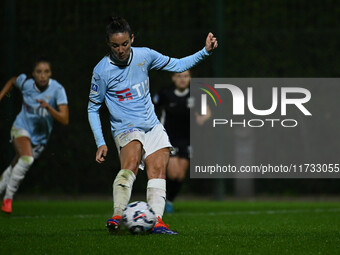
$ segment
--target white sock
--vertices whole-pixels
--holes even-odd
[[[0,178],[0,195],[6,188],[11,175],[12,166],[10,164],[2,174]]]
[[[136,177],[134,173],[130,170],[126,169],[121,169],[117,175],[114,181],[113,186],[113,193],[114,211],[113,216],[118,215],[122,215],[125,208],[130,200],[133,183],[135,181]]]
[[[164,211],[165,204],[166,200],[166,183],[165,179],[151,179],[148,181],[147,188],[147,202],[151,207],[155,213],[157,218],[158,216],[162,218]]]
[[[26,173],[34,162],[34,158],[30,156],[21,156],[18,161],[16,165],[13,167],[11,175],[7,185],[6,192],[4,199],[13,199],[13,197],[16,192],[17,191],[21,181],[24,179]]]

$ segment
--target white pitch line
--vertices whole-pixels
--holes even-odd
[[[200,212],[180,212],[173,215],[166,215],[169,216],[205,216],[210,215],[208,216],[227,215],[256,215],[265,214],[269,215],[278,214],[287,214],[310,213],[323,213],[327,212],[336,213],[340,212],[340,208],[315,208],[311,209],[292,209],[274,210],[242,211],[228,211],[204,213]],[[84,218],[111,217],[107,214],[77,214],[73,215],[51,215],[19,216],[13,216],[10,218],[36,219],[63,218]]]
[[[287,214],[308,213],[314,213],[335,212],[340,212],[340,208],[326,208],[328,209],[322,208],[315,208],[313,209],[297,209],[269,210],[260,211],[262,210],[257,211],[251,210],[253,211],[228,211],[204,213],[199,212],[195,213],[190,212],[188,213],[179,213],[180,215],[191,216],[203,216],[210,215],[208,216],[223,215],[250,215],[269,214],[267,215],[276,214]]]
[[[61,218],[88,218],[105,217],[110,217],[110,214],[77,214],[73,215],[38,215],[32,216],[33,215],[14,216],[10,217],[13,218],[30,219],[42,219],[46,218],[47,219],[56,218],[60,219]]]

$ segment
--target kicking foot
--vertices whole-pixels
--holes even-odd
[[[1,206],[1,210],[4,212],[9,214],[12,213],[12,199],[4,199]]]
[[[169,225],[165,224],[161,219],[159,216],[157,219],[157,222],[153,229],[152,228],[151,233],[156,234],[164,234],[177,235],[178,233],[169,229]]]
[[[106,225],[107,228],[110,233],[117,233],[119,230],[119,226],[122,220],[122,216],[117,215],[107,220]]]

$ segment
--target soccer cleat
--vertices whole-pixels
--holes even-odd
[[[122,220],[122,216],[118,215],[117,215],[107,220],[106,225],[107,228],[110,233],[115,233],[119,231],[119,226]]]
[[[1,207],[1,210],[4,212],[9,214],[12,213],[12,199],[7,199],[3,200]]]
[[[171,202],[167,200],[165,206],[165,213],[169,213],[169,214],[174,212],[173,206],[172,202]]]
[[[155,224],[154,228],[151,231],[152,234],[164,234],[177,235],[178,233],[169,229],[169,225],[165,224],[158,215],[156,226]]]

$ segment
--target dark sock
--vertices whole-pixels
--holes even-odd
[[[173,202],[179,192],[183,182],[181,181],[176,180],[172,180],[167,178],[166,182],[167,196],[167,200],[170,200],[168,201]]]

